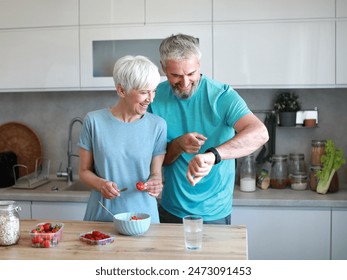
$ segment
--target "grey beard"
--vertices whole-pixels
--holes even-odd
[[[189,99],[195,92],[199,83],[197,82],[198,83],[194,83],[190,92],[180,92],[177,88],[173,88],[173,92],[175,95],[177,97],[181,99]]]

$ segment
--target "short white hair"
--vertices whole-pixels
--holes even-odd
[[[114,66],[113,77],[116,88],[119,83],[126,92],[132,89],[136,90],[141,89],[146,89],[150,87],[155,87],[159,84],[160,80],[160,74],[157,66],[151,61],[147,57],[139,55],[135,56],[127,55],[117,60]]]

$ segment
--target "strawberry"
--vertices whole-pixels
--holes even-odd
[[[136,188],[140,191],[146,190],[145,189],[145,183],[140,181],[141,182],[137,182],[136,184]]]

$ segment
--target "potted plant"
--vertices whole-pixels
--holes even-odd
[[[278,94],[275,100],[274,104],[274,108],[275,110],[278,114],[279,118],[279,122],[281,126],[295,126],[296,124],[296,113],[301,109],[301,105],[298,99],[298,95],[293,92],[283,92],[279,94]]]

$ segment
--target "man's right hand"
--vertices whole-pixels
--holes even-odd
[[[207,139],[204,135],[194,132],[190,133],[188,133],[181,136],[176,139],[181,150],[186,153],[193,154],[198,153],[200,149],[204,144]]]
[[[168,142],[167,148],[167,152],[165,156],[164,163],[164,165],[168,165],[173,163],[183,152],[187,153],[192,154],[198,153],[201,148],[204,144],[207,139],[204,135],[194,132],[190,132],[192,133],[188,133],[176,138],[169,143]]]

